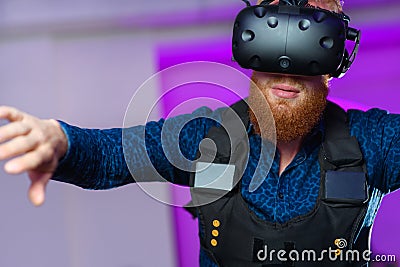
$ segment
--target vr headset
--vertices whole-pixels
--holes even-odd
[[[353,62],[358,51],[360,36],[360,31],[348,26],[350,20],[348,16],[308,5],[307,0],[280,0],[279,5],[268,5],[273,1],[264,1],[260,4],[252,6],[249,1],[243,0],[248,5],[239,12],[235,20],[233,32],[232,45],[233,59],[243,68],[264,72],[290,74],[311,76],[328,74],[332,77],[340,77],[344,75]],[[356,42],[350,55],[346,49],[345,43],[349,40]]]

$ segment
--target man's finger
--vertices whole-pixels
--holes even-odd
[[[38,206],[42,205],[44,203],[45,199],[45,193],[47,184],[52,175],[53,174],[49,173],[31,172],[30,171],[29,176],[31,180],[31,184],[28,192],[28,196],[33,205]]]
[[[11,140],[6,143],[0,145],[0,160],[20,155],[30,151],[34,149],[38,144],[37,140],[36,140],[28,135],[29,136],[18,136]]]
[[[18,174],[27,171],[33,170],[39,167],[48,157],[47,152],[40,148],[36,149],[23,155],[13,159],[7,162],[4,166],[4,167],[6,171],[7,172],[11,174]]]
[[[8,124],[1,127],[0,128],[0,143],[4,142],[8,140],[21,135],[25,135],[29,133],[31,129],[27,124],[19,122],[12,122]]]
[[[12,107],[4,106],[0,106],[0,118],[2,119],[6,119],[12,122],[13,121],[17,121],[22,120],[23,116],[23,113],[20,111]]]

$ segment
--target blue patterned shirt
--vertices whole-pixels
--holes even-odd
[[[53,179],[72,184],[88,189],[108,189],[135,182],[132,176],[149,180],[156,171],[165,179],[174,183],[187,185],[190,177],[183,172],[179,173],[170,161],[178,150],[189,160],[194,160],[200,143],[210,128],[220,122],[222,109],[212,110],[203,106],[192,113],[154,122],[149,122],[145,125],[123,129],[83,129],[60,122],[68,138],[69,146],[67,153],[61,161]],[[318,155],[324,128],[321,122],[306,138],[299,152],[280,176],[279,169],[280,154],[276,152],[271,169],[260,187],[252,193],[247,190],[258,161],[260,151],[258,135],[253,134],[249,136],[250,148],[249,160],[242,179],[242,194],[249,206],[260,218],[272,222],[284,223],[295,217],[306,214],[312,210],[316,202],[320,184],[320,167],[318,161]],[[350,133],[358,139],[365,160],[368,174],[368,183],[373,192],[364,225],[368,226],[372,224],[383,195],[400,187],[400,115],[389,114],[384,110],[372,109],[366,112],[355,110],[348,110]],[[201,250],[200,257],[201,266],[215,266]],[[130,151],[125,159],[123,151]],[[180,144],[174,147],[170,144]]]

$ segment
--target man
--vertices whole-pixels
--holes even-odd
[[[322,120],[327,104],[329,75],[307,76],[277,74],[255,71],[251,77],[255,85],[251,85],[248,103],[253,108],[249,112],[249,139],[250,149],[248,163],[239,184],[240,194],[229,194],[208,207],[199,207],[197,212],[201,217],[200,233],[202,242],[201,266],[261,266],[294,265],[296,261],[303,262],[304,266],[359,266],[367,260],[343,259],[339,262],[331,259],[343,255],[341,250],[354,248],[362,254],[368,239],[368,231],[372,223],[383,194],[398,189],[400,179],[400,115],[391,115],[377,109],[366,112],[351,110],[347,113],[349,134],[357,138],[362,154],[363,164],[351,167],[358,168],[357,172],[366,171],[369,198],[357,203],[344,202],[336,203],[322,197],[321,173],[330,171],[321,158],[320,148],[327,136],[326,120]],[[31,180],[29,196],[34,205],[41,205],[44,200],[46,185],[51,178],[86,188],[103,189],[119,186],[133,182],[132,175],[124,161],[121,129],[99,130],[80,129],[54,120],[42,120],[10,107],[0,107],[0,117],[11,122],[0,129],[0,160],[12,158],[5,165],[6,172],[13,174],[27,172]],[[132,149],[138,153],[148,153],[155,169],[168,181],[189,185],[189,173],[178,174],[162,152],[163,147],[160,141],[164,120],[146,124],[147,146],[136,146],[132,141]],[[270,170],[260,186],[252,193],[249,188],[259,155],[260,134],[269,130],[271,126],[262,119],[270,114],[260,95],[260,91],[269,104],[276,126],[277,151]],[[183,154],[194,161],[200,143],[218,123],[211,120],[199,118],[192,121],[192,125],[183,128],[179,142]],[[341,11],[341,4],[333,0],[309,1],[310,5],[337,12]],[[223,113],[203,108],[193,112],[195,116],[208,116],[220,121]],[[307,251],[311,258],[301,260],[298,256],[306,249],[316,249],[315,257]],[[138,157],[127,163],[140,169],[147,168]],[[311,237],[313,229],[320,231],[317,238]],[[179,119],[171,118],[168,123],[179,124]],[[344,240],[348,243],[349,247],[339,244]],[[220,217],[216,218],[215,211],[221,211]],[[278,255],[270,255],[271,247]],[[224,209],[219,209],[222,202],[226,204]],[[331,244],[335,250],[331,251],[327,244]],[[326,258],[320,253],[325,249]],[[348,173],[348,167],[340,166]],[[233,207],[227,214],[227,207]],[[277,0],[269,4],[279,4]]]

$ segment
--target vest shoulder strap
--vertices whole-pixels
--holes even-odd
[[[367,175],[366,168],[362,153],[357,140],[354,136],[351,136],[346,113],[342,108],[332,102],[328,102],[327,106],[324,113],[325,134],[323,142],[320,150],[319,161],[321,169],[321,180],[323,187],[323,194],[322,199],[337,203],[357,203],[362,204],[368,200],[367,179]]]
[[[350,132],[346,112],[341,107],[329,101],[324,112],[324,118],[323,116],[325,127],[324,140],[322,144],[322,148],[321,152],[323,152],[322,158],[323,160],[321,167],[326,170],[346,170],[353,171],[352,167],[356,167],[355,171],[359,170],[364,171],[358,167],[363,166],[363,156],[357,140],[355,137],[350,135]]]
[[[328,102],[327,106],[324,113],[325,132],[324,141],[322,145],[323,159],[321,167],[327,170],[343,170],[347,169],[351,171],[351,167],[362,166],[363,160],[363,156],[357,140],[354,136],[351,136],[348,124],[347,115],[345,111],[340,107],[332,102]]]

